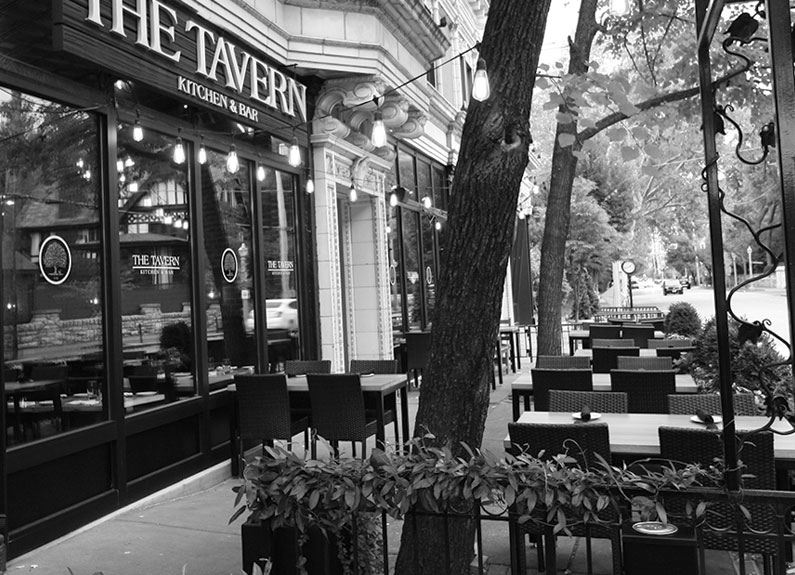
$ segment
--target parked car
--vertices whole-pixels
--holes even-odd
[[[680,284],[685,288],[687,289],[691,289],[691,281],[689,277],[683,277],[679,279]]]
[[[293,330],[298,329],[298,315],[297,300],[293,298],[285,299],[270,299],[266,300],[266,305],[267,323],[268,329],[282,329]]]
[[[679,280],[675,279],[665,279],[662,285],[663,295],[674,294],[683,294],[684,290],[682,285]]]

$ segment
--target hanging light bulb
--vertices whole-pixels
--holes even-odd
[[[379,110],[374,113],[374,118],[371,135],[371,141],[374,147],[376,148],[385,146],[387,142],[387,135],[385,126],[383,120],[382,114]]]
[[[132,167],[136,164],[135,163],[132,158],[128,155],[124,161],[124,166],[127,167]]]
[[[263,165],[259,164],[257,170],[256,176],[257,180],[261,182],[265,180],[266,174],[266,173],[265,169]]]
[[[314,193],[315,189],[314,183],[312,178],[311,175],[307,177],[305,188],[307,194],[311,194]]]
[[[174,163],[179,164],[183,164],[186,158],[184,146],[182,138],[178,136],[175,143],[173,154],[173,159]]]
[[[120,183],[124,183],[126,181],[126,177],[124,173],[121,173],[119,176],[119,181]]]
[[[438,232],[439,231],[442,229],[442,225],[441,221],[437,220],[436,220],[435,224],[435,228]]]
[[[139,186],[137,181],[132,181],[129,186],[128,188],[130,193],[137,193],[139,190]]]
[[[472,97],[479,101],[483,101],[489,98],[490,94],[490,88],[488,76],[486,68],[486,64],[484,58],[479,58],[477,62],[476,69],[473,80],[472,91]]]
[[[430,209],[432,205],[432,201],[430,197],[431,196],[424,196],[422,199],[422,204],[425,209]]]
[[[292,142],[289,148],[288,153],[288,162],[290,166],[297,167],[301,165],[301,158],[300,147],[299,149],[297,138],[293,136]]]
[[[203,136],[201,136],[200,147],[199,146],[198,156],[198,160],[201,165],[202,165],[206,164],[207,160],[207,154],[203,141]]]
[[[139,120],[140,114],[137,110],[136,113],[136,117],[133,129],[133,139],[137,142],[143,141],[144,136],[144,132]]]
[[[358,194],[354,184],[350,189],[349,198],[350,202],[356,202],[358,198]]]
[[[125,165],[124,166],[124,161],[120,159],[118,159],[117,162],[117,172],[119,172],[119,173],[123,172]]]
[[[385,229],[387,234],[389,234],[393,231],[392,230],[391,226],[387,224]]]
[[[233,143],[230,147],[227,158],[226,163],[227,170],[231,173],[237,173],[240,167],[235,145]]]
[[[90,168],[87,168],[84,173],[83,176],[86,181],[91,180],[92,174]]]
[[[393,191],[390,195],[390,199],[389,200],[390,206],[394,207],[398,205],[398,200],[397,196]]]

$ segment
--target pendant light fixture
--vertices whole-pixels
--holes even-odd
[[[232,144],[229,150],[226,162],[227,171],[234,174],[238,172],[240,166],[238,157],[235,146],[236,145]]]
[[[289,165],[293,167],[297,167],[301,165],[302,160],[297,138],[293,136],[291,144],[288,151],[288,161]]]
[[[178,135],[175,144],[173,154],[173,162],[179,165],[184,163],[186,159],[185,152],[183,141],[180,135]]]
[[[432,202],[431,197],[426,195],[422,199],[422,204],[425,209],[430,209],[432,206]]]
[[[484,58],[479,58],[477,62],[476,69],[473,79],[472,92],[472,97],[476,100],[483,101],[489,98],[490,94],[490,88],[488,76],[486,68],[486,64]]]
[[[203,140],[203,136],[200,136],[200,145],[198,153],[198,160],[201,165],[206,164],[207,160],[207,153],[204,144]]]
[[[383,117],[381,111],[375,111],[371,135],[371,142],[374,147],[379,148],[385,146],[387,143],[387,135],[385,126],[383,121]]]
[[[264,181],[266,176],[266,172],[264,167],[262,164],[258,164],[256,175],[257,180],[260,182]]]
[[[305,190],[307,194],[313,194],[315,190],[313,179],[311,175],[308,175],[305,186]]]
[[[355,185],[352,185],[350,190],[349,197],[349,201],[352,202],[356,202],[358,199],[358,194]]]
[[[136,109],[136,117],[133,128],[133,141],[139,142],[143,140],[144,136],[144,132],[139,120],[140,116],[140,112]]]

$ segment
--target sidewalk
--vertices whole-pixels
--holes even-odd
[[[234,510],[233,486],[240,484],[238,479],[230,477],[229,464],[225,463],[204,472],[14,560],[7,565],[7,574],[68,575],[70,568],[74,575],[156,575],[237,575],[241,573],[240,517],[232,526],[227,523]],[[519,374],[504,375],[504,383],[492,391],[482,447],[496,454],[503,454],[503,442],[511,416],[510,384]],[[493,575],[510,574],[507,524],[503,522],[483,522],[483,550],[488,559],[488,574]],[[572,574],[586,573],[585,542],[562,536],[558,544],[558,566]],[[593,544],[594,573],[607,575],[612,572],[610,542],[594,539]],[[388,545],[393,562],[398,549],[401,522],[391,522],[388,531]],[[535,552],[528,544],[527,549],[529,573],[537,573]],[[412,390],[408,396],[412,422],[417,409],[418,392]],[[529,360],[522,358],[522,372],[529,369]],[[730,568],[724,561],[722,567]]]

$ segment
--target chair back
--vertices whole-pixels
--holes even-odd
[[[622,337],[626,339],[631,339],[634,341],[634,345],[643,348],[647,348],[649,340],[654,338],[655,327],[651,325],[627,324],[623,324],[622,329]]]
[[[426,366],[430,358],[430,332],[405,332],[407,371],[414,370],[423,370]]]
[[[627,413],[628,407],[627,393],[621,392],[591,391],[575,391],[551,389],[549,393],[549,411],[556,412],[579,412],[586,404],[593,412],[608,413]]]
[[[645,357],[619,356],[617,359],[617,369],[652,370],[673,370],[673,363],[671,357]]]
[[[49,379],[66,380],[68,375],[68,367],[65,365],[34,365],[31,370],[30,378],[34,380],[45,380]]]
[[[592,351],[592,364],[594,373],[608,373],[612,370],[617,368],[617,358],[620,356],[639,356],[639,347],[594,347]]]
[[[291,417],[290,404],[286,374],[254,374],[252,375],[235,375],[234,379],[236,390],[236,405],[239,431],[241,439],[252,439],[260,441],[266,441],[280,439],[288,441],[291,437]]]
[[[284,372],[288,377],[301,375],[316,374],[329,374],[331,371],[331,360],[286,360],[284,366]]]
[[[316,374],[308,373],[307,378],[311,407],[311,416],[312,424],[318,435],[329,441],[365,441],[367,436],[366,431],[366,422],[364,401],[359,374]]]
[[[650,339],[648,343],[648,348],[652,349],[669,348],[684,348],[693,347],[693,342],[688,338],[682,339],[678,338],[676,339]]]
[[[589,329],[588,347],[593,347],[593,339],[620,339],[621,326],[617,324],[591,324],[588,329]]]
[[[397,373],[397,361],[393,359],[380,359],[376,360],[362,359],[351,359],[349,367],[349,373],[364,374],[393,374]]]
[[[588,369],[561,369],[563,370],[531,368],[534,409],[538,411],[549,411],[549,391],[553,389],[584,391],[592,391],[593,387],[592,380],[592,371]]]
[[[675,393],[675,373],[671,370],[656,371],[648,370],[620,370],[616,369],[610,371],[611,379],[611,391],[627,392],[628,398],[628,409],[630,413],[668,413],[668,395]]]
[[[510,441],[512,445],[511,452],[515,454],[525,452],[530,455],[550,459],[559,454],[567,454],[576,459],[579,464],[584,467],[591,467],[598,461],[593,455],[598,454],[609,462],[611,457],[608,426],[604,423],[574,424],[553,424],[509,422],[508,427]]]
[[[607,339],[597,338],[592,340],[592,347],[632,347],[635,345],[632,339]]]
[[[698,394],[675,394],[669,395],[668,399],[669,413],[674,414],[680,414],[693,415],[699,409],[711,415],[721,415],[721,395],[713,393],[700,393]],[[737,393],[733,395],[734,411],[735,415],[744,416],[753,416],[759,413],[756,407],[753,393]]]
[[[541,355],[536,357],[536,367],[547,369],[590,369],[591,365],[591,359],[586,356],[579,356],[563,355],[557,356],[545,355]]]
[[[19,373],[17,369],[5,367],[3,370],[4,376],[4,382],[14,382],[18,381],[19,377]]]

